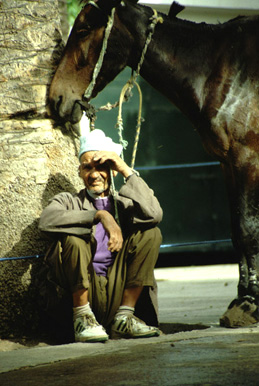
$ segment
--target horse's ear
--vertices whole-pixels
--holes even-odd
[[[169,17],[172,18],[176,17],[176,15],[178,15],[181,11],[185,9],[185,7],[181,5],[175,1],[174,1],[171,6],[168,14]]]

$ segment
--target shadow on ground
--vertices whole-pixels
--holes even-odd
[[[211,327],[201,324],[192,324],[172,323],[161,323],[160,326],[160,330],[165,334],[173,334],[181,332],[196,330],[201,330],[206,329]]]
[[[26,348],[31,348],[39,346],[53,346],[65,344],[70,343],[74,340],[70,339],[66,339],[62,340],[53,334],[50,335],[45,334],[38,336],[28,337],[24,336],[20,338],[11,338],[7,340],[0,340],[0,351],[9,351]],[[206,325],[200,324],[194,324],[172,323],[161,323],[159,327],[163,334],[175,334],[181,332],[196,330],[203,330],[211,327]]]

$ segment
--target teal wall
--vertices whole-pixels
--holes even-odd
[[[164,218],[160,227],[163,234],[163,244],[192,243],[208,240],[230,239],[230,224],[228,204],[224,181],[219,165],[197,167],[177,168],[158,170],[140,170],[141,175],[154,191],[159,200],[164,211]],[[165,165],[175,165],[199,163],[215,161],[204,150],[199,136],[190,123],[179,110],[141,78],[137,79],[141,87],[143,95],[143,109],[142,116],[144,120],[141,127],[140,140],[136,159],[135,168],[150,167]],[[129,143],[128,147],[124,154],[125,160],[130,164],[136,126],[138,109],[138,92],[134,87],[132,99],[123,104],[123,111],[124,129],[123,136]],[[119,99],[121,89],[130,77],[130,70],[126,69],[91,102],[97,107],[104,105],[108,102],[113,103]],[[118,133],[116,127],[118,108],[108,112],[97,112],[96,128],[101,128],[116,141],[118,141]],[[165,247],[161,249],[162,252],[192,250],[206,251],[211,250],[225,250],[232,248],[231,243],[226,242],[214,244],[202,244],[177,247]]]

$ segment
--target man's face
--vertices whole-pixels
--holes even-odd
[[[90,151],[85,153],[81,157],[79,169],[79,175],[83,180],[86,187],[89,191],[102,197],[109,195],[110,179],[110,169],[108,163],[100,164],[97,162],[93,161],[93,158],[97,152],[95,151]]]

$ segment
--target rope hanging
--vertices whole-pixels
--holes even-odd
[[[130,80],[125,84],[121,92],[119,101],[119,105],[117,123],[116,127],[118,128],[118,131],[120,143],[123,147],[125,150],[128,144],[127,141],[123,140],[123,134],[122,136],[123,129],[122,106],[122,105],[124,101],[125,94],[130,91],[134,85],[137,87],[139,94],[139,106],[137,122],[136,131],[133,149],[132,153],[131,168],[134,169],[135,162],[137,150],[139,140],[142,118],[142,94],[140,86],[132,76]],[[122,154],[122,160],[123,158],[123,152]]]
[[[134,169],[135,162],[139,139],[141,127],[141,122],[143,121],[142,116],[142,94],[141,89],[139,85],[136,80],[139,75],[142,64],[143,64],[148,47],[152,39],[157,23],[163,23],[163,18],[157,14],[157,10],[153,9],[153,15],[150,19],[151,23],[149,27],[149,33],[145,42],[144,48],[143,48],[140,60],[138,64],[137,69],[134,75],[133,71],[131,78],[125,85],[122,89],[120,96],[119,103],[119,108],[117,121],[117,125],[119,136],[120,142],[124,149],[126,149],[128,143],[123,140],[122,132],[123,132],[122,107],[123,101],[124,103],[126,92],[129,96],[134,85],[137,87],[139,95],[139,108],[137,122],[135,138],[133,148],[131,164],[131,168]]]

